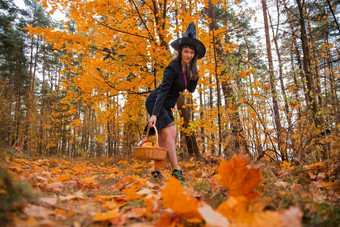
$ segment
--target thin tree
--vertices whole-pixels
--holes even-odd
[[[279,108],[277,98],[277,93],[275,85],[275,80],[273,63],[271,49],[268,20],[267,13],[267,7],[266,0],[261,0],[263,12],[265,30],[266,44],[267,56],[268,60],[270,85],[271,85],[271,93],[273,106],[274,116],[274,121],[276,129],[278,144],[278,148],[281,154],[281,159],[286,161],[287,157],[286,153],[283,149],[283,145],[281,135],[281,123],[280,119]]]

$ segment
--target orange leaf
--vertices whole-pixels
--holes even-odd
[[[243,196],[237,197],[231,197],[225,202],[220,205],[216,210],[226,217],[230,222],[233,227],[237,226],[258,227],[266,226],[267,227],[278,227],[282,226],[281,219],[278,212],[268,211],[262,211],[262,205],[260,209],[256,209],[257,204],[250,204],[247,198]]]
[[[23,220],[16,215],[13,218],[13,224],[16,226],[38,226],[38,223],[35,217],[30,216],[26,219]]]
[[[243,196],[239,196],[237,197],[229,197],[229,199],[221,204],[220,205],[217,209],[217,213],[218,212],[224,215],[230,221],[234,219],[236,215],[246,212],[246,206],[248,202],[247,198]]]
[[[123,202],[118,202],[114,200],[110,200],[112,201],[108,201],[104,203],[101,207],[105,209],[109,209],[111,210],[118,209],[123,206],[124,206],[129,202],[121,201]]]
[[[46,191],[58,192],[62,192],[63,190],[64,184],[61,182],[56,182],[48,184],[47,185],[43,187]]]
[[[85,178],[81,179],[82,182],[87,183],[98,183],[91,177],[87,177],[89,178]]]
[[[198,205],[196,199],[187,194],[184,193],[180,183],[176,178],[172,177],[171,177],[165,188],[161,191],[163,198],[163,204],[168,208],[170,208],[178,215],[185,218],[198,218],[201,220],[203,219],[199,213],[198,212]]]
[[[234,155],[229,162],[222,160],[218,168],[218,173],[222,177],[218,178],[218,183],[222,185],[224,188],[228,189],[228,196],[245,196],[250,200],[258,196],[258,195],[254,190],[256,186],[262,182],[262,176],[260,170],[249,167],[249,157],[246,155]]]
[[[152,214],[159,211],[161,207],[160,200],[155,198],[154,196],[150,198],[145,198],[144,200],[144,204],[147,206],[145,214],[148,217],[153,217],[153,215]]]
[[[117,217],[118,217],[118,212],[115,210],[110,210],[110,211],[103,213],[102,214],[99,210],[97,213],[94,217],[94,221],[103,221],[113,219]]]
[[[120,215],[117,219],[113,220],[111,220],[111,224],[114,226],[122,226],[126,223],[129,218],[132,218],[139,219],[145,215],[145,208],[134,208],[125,213]]]
[[[63,182],[63,181],[67,181],[71,179],[70,175],[63,175],[59,176],[57,179],[56,177],[56,181]]]

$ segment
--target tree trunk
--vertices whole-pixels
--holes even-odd
[[[310,57],[306,28],[305,22],[304,1],[302,4],[301,0],[296,0],[298,7],[299,15],[300,29],[301,35],[300,33],[301,42],[303,53],[303,67],[305,76],[307,83],[307,95],[310,102],[308,105],[309,108],[312,112],[312,116],[314,120],[314,123],[317,128],[320,126],[320,120],[318,116],[318,109],[315,97],[314,80],[313,76],[311,73],[310,68],[311,64],[310,61]]]
[[[269,69],[269,73],[271,89],[273,107],[274,115],[274,121],[276,128],[277,137],[278,143],[278,148],[280,152],[282,160],[286,160],[287,156],[285,152],[284,150],[283,152],[281,133],[281,126],[279,110],[277,99],[277,94],[275,86],[275,81],[273,64],[272,60],[271,47],[269,34],[269,30],[267,14],[267,7],[266,0],[261,0],[262,4],[264,21],[265,29],[266,44],[267,54]]]
[[[298,64],[300,77],[301,79],[303,92],[305,99],[306,104],[307,106],[310,101],[309,98],[308,99],[306,84],[302,67],[302,63],[301,56],[299,49],[299,47],[297,41],[296,33],[294,27],[294,26],[292,23],[292,19],[290,15],[290,13],[285,0],[283,0],[283,5],[284,3],[285,10],[291,31],[292,37],[292,42],[294,46],[293,49],[294,49],[296,53],[296,57]],[[299,85],[296,80],[295,82],[296,82],[295,84],[298,89],[299,87]]]
[[[204,116],[203,108],[204,106],[203,99],[204,101],[203,93],[204,92],[200,91],[199,96],[200,113],[200,118],[201,122]],[[200,131],[201,135],[201,143],[203,147],[202,152],[203,153],[207,152],[206,151],[206,142],[204,134],[204,127],[201,127]],[[200,86],[202,86],[201,84]]]
[[[323,106],[323,103],[321,93],[320,75],[320,71],[318,61],[317,51],[315,47],[316,45],[314,41],[314,37],[310,23],[310,18],[307,14],[307,22],[310,38],[311,45],[310,45],[312,48],[312,69],[314,69],[315,75],[315,88],[314,99],[318,102],[319,106]]]
[[[43,53],[42,74],[42,87],[41,92],[42,98],[41,98],[40,121],[40,138],[38,142],[38,149],[39,155],[42,155],[43,153],[43,144],[45,140],[44,137],[44,130],[45,118],[44,114],[45,110],[45,78],[46,60],[46,54],[45,45],[42,46]]]
[[[184,122],[183,125],[184,128],[188,128],[190,120],[190,112],[188,108],[189,107],[184,107],[185,102],[185,98],[183,94],[181,94],[178,99],[177,102],[177,107]],[[192,134],[185,134],[185,136],[188,152],[189,154],[197,156],[200,156],[196,139],[195,133],[193,132],[190,133]]]
[[[277,21],[276,32],[274,31],[274,27],[272,22],[270,14],[268,15],[269,17],[272,33],[273,35],[273,39],[275,46],[276,53],[278,58],[279,68],[279,77],[281,88],[282,95],[284,99],[285,113],[288,125],[288,128],[290,131],[291,127],[291,116],[289,108],[287,94],[286,95],[285,85],[283,79],[283,71],[282,67],[283,65],[280,51],[278,41],[278,36],[277,36],[279,28],[280,14],[278,3],[277,1],[277,13],[278,13],[277,17]]]
[[[210,144],[209,148],[211,151],[211,153],[217,155],[216,153],[215,146],[215,134],[211,134],[210,136],[211,146]],[[213,104],[213,92],[212,87],[213,86],[209,86],[209,105],[210,109],[213,109],[214,105]],[[211,85],[212,83],[212,78],[210,74],[209,76],[209,84]]]
[[[210,0],[209,1],[209,7],[207,11],[207,16],[211,19],[211,23],[209,25],[209,31],[212,32],[213,36],[213,48],[215,67],[216,88],[217,94],[217,99],[218,119],[218,139],[219,137],[218,144],[218,154],[216,155],[220,156],[221,154],[222,137],[222,133],[221,112],[220,114],[221,100],[220,87],[219,76],[217,72],[218,66],[218,60],[222,55],[222,47],[220,43],[220,40],[215,36],[215,32],[218,28],[218,26],[216,20],[216,15],[214,3]]]

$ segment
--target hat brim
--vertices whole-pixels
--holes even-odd
[[[174,41],[170,44],[175,50],[179,51],[181,45],[190,45],[195,47],[196,49],[196,53],[198,57],[198,59],[203,58],[206,52],[206,49],[203,43],[197,39],[190,37],[182,37],[184,38],[180,38]]]

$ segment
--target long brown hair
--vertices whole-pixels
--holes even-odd
[[[196,53],[196,48],[194,47],[195,46],[189,45],[183,44],[185,45],[181,45],[178,51],[178,55],[177,56],[174,60],[175,61],[179,61],[177,62],[181,63],[182,55],[182,51],[184,47],[190,48],[190,49],[195,51],[195,55],[193,59],[191,61],[189,65],[190,66],[186,66],[187,70],[188,73],[189,71],[189,75],[190,79],[195,80],[197,80],[199,77],[198,72],[197,61],[198,57]]]

